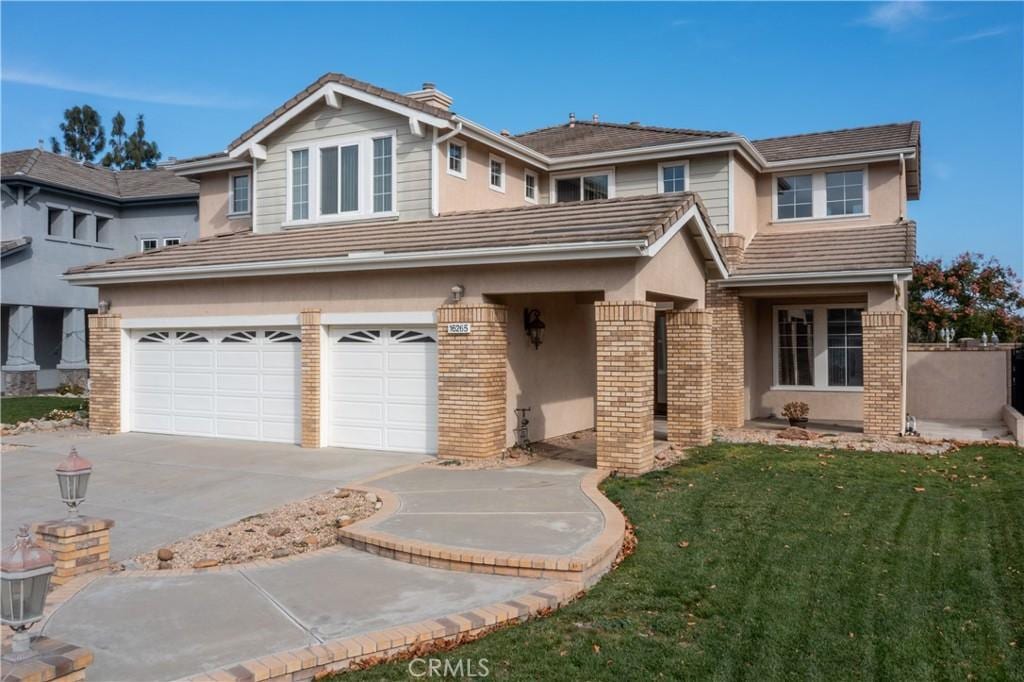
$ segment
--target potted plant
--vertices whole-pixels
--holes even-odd
[[[808,422],[809,407],[805,402],[793,401],[785,404],[782,413],[788,419],[790,426],[797,426]]]

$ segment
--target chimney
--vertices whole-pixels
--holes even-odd
[[[501,129],[500,133],[502,137],[509,137],[511,136],[510,131],[506,129]]]
[[[449,96],[436,88],[436,84],[432,82],[424,82],[421,89],[422,90],[406,93],[406,96],[410,98],[431,106],[446,110],[450,109],[453,99]]]
[[[592,122],[595,124],[599,123],[599,115],[595,112],[592,116]]]
[[[576,113],[572,112],[569,115],[569,125],[570,129],[575,127],[576,119],[575,114]]]

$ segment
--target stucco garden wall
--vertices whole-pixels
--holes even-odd
[[[1010,347],[1002,346],[998,349],[962,349],[954,345],[947,350],[944,345],[912,344],[908,346],[908,412],[919,419],[940,420],[979,420],[998,421],[1002,419],[1003,409],[1009,400]]]

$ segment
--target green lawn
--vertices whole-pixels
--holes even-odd
[[[31,418],[42,418],[53,409],[72,410],[88,410],[88,400],[80,397],[51,397],[39,396],[37,397],[5,397],[0,400],[0,421],[7,424],[15,424],[20,421],[25,421]]]
[[[488,658],[491,678],[524,680],[733,679],[1024,680],[1024,450],[975,447],[942,457],[826,452],[811,449],[715,444],[676,467],[635,480],[609,480],[603,488],[637,526],[638,551],[581,599],[548,617],[499,631],[442,655],[453,660]],[[336,677],[347,682],[365,679],[411,679],[405,662]]]

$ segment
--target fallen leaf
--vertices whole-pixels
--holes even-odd
[[[601,650],[601,647],[597,644],[593,644],[593,651],[595,654],[599,654]]]
[[[914,491],[919,493],[924,492],[925,492],[926,489],[924,487],[916,486],[912,488]]]

